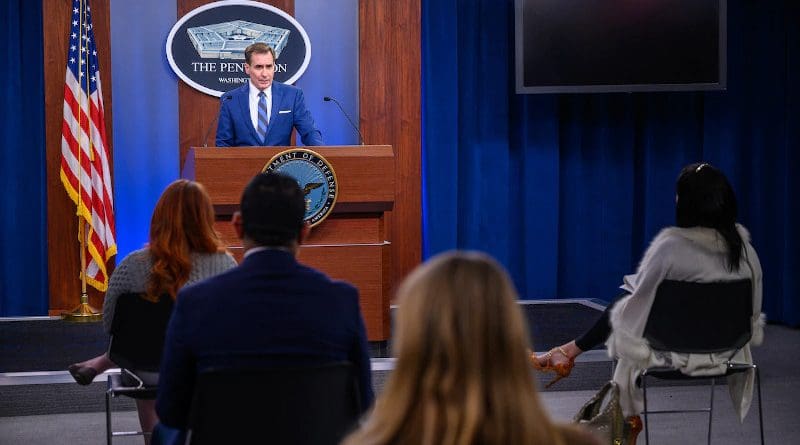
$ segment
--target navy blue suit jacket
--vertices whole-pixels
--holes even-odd
[[[249,82],[244,85],[226,93],[221,98],[221,102],[216,135],[216,146],[289,146],[292,128],[296,128],[304,145],[311,146],[324,145],[320,131],[316,127],[313,119],[305,104],[302,89],[277,82],[272,82],[272,106],[265,140],[261,140],[252,122],[249,107]]]
[[[157,412],[161,422],[173,428],[186,429],[197,372],[205,369],[266,367],[280,365],[313,364],[347,360],[353,364],[359,379],[362,409],[366,410],[373,402],[369,357],[365,326],[360,311],[357,289],[346,283],[331,280],[322,273],[298,263],[290,252],[267,250],[254,253],[245,258],[241,265],[226,272],[181,290],[168,326],[160,373],[157,402]]]

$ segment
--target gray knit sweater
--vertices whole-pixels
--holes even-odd
[[[105,332],[110,333],[117,298],[124,293],[145,293],[153,263],[147,247],[128,254],[119,264],[111,275],[103,306],[103,323]],[[235,260],[228,253],[191,253],[192,266],[186,286],[221,273],[236,266]]]

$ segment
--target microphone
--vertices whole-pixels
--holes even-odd
[[[219,111],[207,129],[204,136],[203,141],[203,147],[207,149],[208,136],[209,138],[210,134],[211,130],[216,123],[219,117]],[[221,107],[224,102],[230,99],[232,99],[232,96],[227,96],[222,99],[220,107]]]
[[[356,131],[359,136],[360,142],[361,145],[365,145],[363,136],[358,127],[354,123],[350,117],[337,100],[332,97],[326,96],[322,99],[327,102],[331,101],[335,103],[347,119],[351,126]]]

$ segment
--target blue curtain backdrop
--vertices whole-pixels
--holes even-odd
[[[40,1],[13,0],[2,3],[0,16],[0,27],[4,34],[0,58],[5,66],[0,71],[0,86],[2,93],[0,165],[4,171],[0,175],[0,188],[3,194],[0,213],[0,316],[44,315],[48,312],[47,288],[45,156],[44,137],[44,85],[42,68],[43,47],[42,24],[42,6]]]
[[[423,217],[425,257],[452,248],[485,250],[498,258],[511,272],[522,298],[612,298],[623,275],[634,270],[651,237],[674,220],[674,181],[682,165],[701,160],[715,164],[729,175],[740,201],[740,221],[749,228],[764,269],[764,309],[771,321],[800,325],[797,254],[800,250],[799,176],[792,171],[800,166],[800,7],[792,0],[761,2],[750,0],[728,2],[728,89],[724,92],[540,95],[515,95],[513,0],[422,0],[423,146]]]

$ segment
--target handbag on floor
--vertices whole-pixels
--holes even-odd
[[[609,445],[635,445],[637,435],[641,428],[641,424],[636,415],[635,419],[626,419],[622,412],[619,397],[619,389],[615,381],[609,381],[582,407],[574,417],[573,421],[589,429],[608,440]]]

